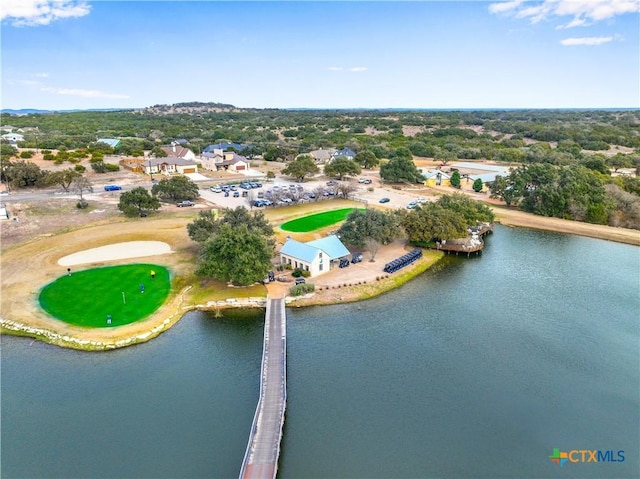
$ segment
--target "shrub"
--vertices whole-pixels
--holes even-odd
[[[286,270],[292,270],[293,268],[291,264],[286,264],[285,267]]]
[[[86,200],[82,200],[77,202],[76,207],[79,209],[83,209],[88,207],[88,202],[84,201]]]
[[[293,277],[299,278],[302,274],[302,271],[300,269],[296,269],[291,273]]]
[[[76,164],[74,168],[74,170],[80,172],[80,173],[84,173],[86,171],[86,167],[82,165],[78,164]]]
[[[310,276],[311,272],[306,270],[302,270],[301,273],[304,278],[306,278]]]
[[[313,292],[315,289],[315,285],[314,285],[310,283],[305,283],[301,284],[292,286],[289,290],[290,295],[293,296],[299,296],[306,293]]]
[[[24,159],[32,158],[34,156],[34,152],[29,150],[25,150],[27,151],[22,151],[19,156]]]

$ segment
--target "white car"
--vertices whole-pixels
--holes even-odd
[[[218,186],[214,186],[216,187],[211,187],[210,190],[215,193],[220,193],[222,192],[222,188]]]
[[[418,204],[419,203],[415,201],[411,201],[413,202],[408,203],[406,207],[407,209],[411,209],[415,208]]]

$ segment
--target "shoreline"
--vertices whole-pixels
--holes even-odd
[[[149,221],[153,233],[139,232],[137,223],[121,223],[117,232],[112,231],[112,223],[93,225],[48,237],[45,241],[41,238],[11,247],[2,253],[2,287],[3,299],[0,312],[0,334],[26,336],[58,346],[87,351],[104,351],[146,342],[172,327],[190,311],[219,311],[230,308],[264,307],[267,297],[245,297],[238,295],[224,299],[213,300],[205,295],[189,298],[193,287],[186,282],[193,278],[190,263],[193,259],[193,251],[185,228],[186,218],[166,218]],[[167,242],[176,253],[158,258],[158,263],[169,268],[176,282],[171,286],[176,289],[166,303],[147,319],[117,328],[90,329],[73,326],[48,316],[38,306],[37,295],[42,286],[60,274],[61,267],[57,263],[58,258],[77,251],[80,244],[85,248],[132,240],[159,240]],[[380,273],[364,280],[343,284],[321,284],[313,294],[296,298],[287,296],[287,306],[292,307],[319,306],[366,300],[398,288],[418,275],[439,264],[444,254],[438,257],[428,254],[423,259],[392,275]],[[543,217],[491,205],[496,215],[496,222],[506,226],[524,227],[585,236],[640,246],[640,231],[582,223],[554,218]],[[287,295],[289,283],[282,283],[278,294]],[[117,263],[137,262],[134,258]],[[104,262],[86,266],[105,266]]]

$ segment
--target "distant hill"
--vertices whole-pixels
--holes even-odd
[[[58,110],[27,109],[4,109],[0,110],[0,114],[15,115],[45,114],[66,113],[78,112],[87,111],[104,112],[115,111],[124,111],[135,110],[135,108],[106,108],[104,109],[80,109]]]
[[[138,112],[155,114],[159,115],[180,114],[192,114],[217,112],[244,111],[230,104],[217,103],[213,102],[181,102],[183,103],[153,105],[153,106],[138,110]]]
[[[54,112],[49,110],[29,109],[2,109],[0,112],[2,114],[18,115],[39,114],[53,113]]]

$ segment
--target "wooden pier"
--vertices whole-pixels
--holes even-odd
[[[484,246],[483,236],[493,231],[493,224],[486,223],[469,229],[469,235],[467,238],[436,242],[436,249],[449,253],[453,252],[457,255],[460,253],[466,253],[469,257],[471,253],[481,253]]]
[[[286,319],[284,298],[267,299],[259,400],[254,417],[248,444],[240,472],[239,479],[275,479],[277,471],[286,403]]]

